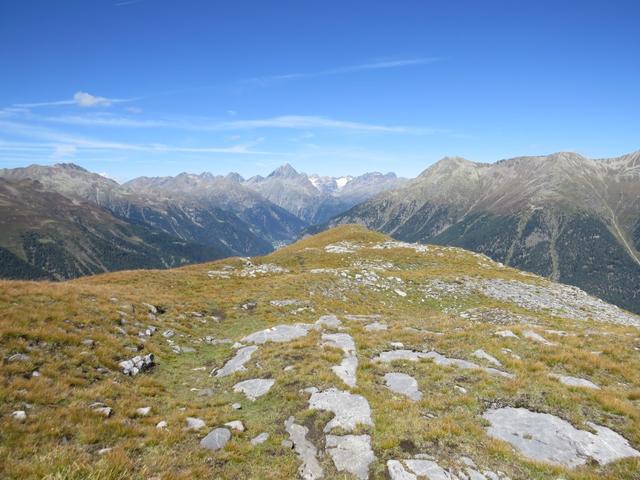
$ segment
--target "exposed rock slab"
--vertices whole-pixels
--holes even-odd
[[[402,373],[387,373],[384,377],[386,386],[392,391],[406,396],[412,400],[417,401],[422,398],[422,394],[418,388],[418,384],[415,378],[409,375]]]
[[[595,430],[595,434],[588,431],[577,429],[568,422],[551,414],[533,412],[523,408],[506,407],[497,409],[491,409],[484,413],[483,418],[491,423],[487,430],[489,436],[508,442],[522,454],[537,461],[562,465],[566,467],[574,467],[584,464],[591,458],[601,464],[606,464],[617,459],[640,456],[640,452],[632,448],[625,438],[606,427],[588,423],[591,428]]]
[[[249,400],[254,401],[268,392],[275,383],[275,379],[249,379],[235,384],[233,388],[234,392],[242,392]]]
[[[445,366],[453,366],[465,369],[481,370],[493,375],[501,376],[507,378],[515,378],[512,374],[488,367],[482,367],[472,362],[460,359],[449,358],[435,351],[425,352],[419,352],[410,350],[400,349],[396,350],[382,352],[373,360],[387,363],[400,360],[417,361],[421,359],[432,359],[436,365]]]
[[[333,388],[321,392],[317,392],[312,394],[309,400],[309,408],[330,411],[336,416],[323,428],[325,433],[329,432],[334,428],[338,427],[348,431],[354,430],[358,424],[373,426],[373,422],[371,416],[371,410],[368,401],[363,396],[346,392]]]
[[[278,325],[261,331],[255,332],[243,338],[241,341],[246,343],[263,344],[267,342],[287,342],[307,335],[311,327],[309,324],[294,324],[292,325]]]
[[[226,428],[217,428],[212,431],[200,441],[200,446],[207,449],[212,451],[216,451],[222,449],[227,443],[231,437],[231,432]]]
[[[600,387],[594,383],[586,379],[570,376],[552,373],[550,373],[549,376],[558,379],[562,383],[568,386],[595,389],[600,389]]]
[[[558,345],[554,343],[549,341],[537,333],[530,330],[528,330],[523,332],[524,337],[542,344],[548,346],[553,346]]]
[[[477,358],[485,360],[501,368],[502,364],[502,363],[494,357],[489,354],[482,349],[478,349],[472,353],[473,356]]]
[[[322,315],[315,323],[316,328],[321,328],[325,327],[328,328],[337,329],[343,324],[335,315]]]
[[[388,329],[388,327],[386,324],[379,322],[374,322],[372,323],[367,325],[363,328],[367,331],[384,331]]]
[[[237,350],[235,356],[231,359],[221,368],[215,372],[215,377],[222,377],[227,376],[236,372],[247,370],[244,366],[250,359],[253,354],[258,348],[257,346],[247,346]]]
[[[347,385],[351,387],[356,386],[357,380],[356,375],[358,364],[358,360],[355,353],[355,343],[350,335],[343,333],[336,333],[332,334],[322,334],[323,346],[327,346],[341,349],[345,355],[340,365],[333,366],[332,371]]]
[[[299,468],[300,477],[304,480],[314,480],[323,478],[323,471],[317,459],[317,449],[306,437],[309,428],[294,423],[294,417],[289,417],[285,422],[285,429],[289,435],[290,439],[293,444],[295,451],[303,463]]]
[[[369,465],[375,461],[376,457],[371,448],[371,439],[369,435],[346,435],[342,436],[330,435],[326,435],[326,451],[331,457],[338,472],[347,471],[359,479],[364,480],[369,479]]]

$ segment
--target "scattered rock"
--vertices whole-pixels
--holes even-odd
[[[255,302],[248,302],[243,304],[242,303],[241,307],[243,310],[248,311],[254,310],[257,306],[257,303]]]
[[[600,387],[594,383],[588,380],[577,377],[570,376],[552,373],[550,373],[549,376],[557,379],[562,383],[569,386],[574,387],[578,387],[594,389],[600,389]]]
[[[533,412],[523,408],[504,407],[504,408],[491,409],[484,413],[483,418],[491,423],[486,432],[490,436],[508,442],[522,454],[534,460],[548,463],[557,464],[570,468],[585,464],[590,458],[602,465],[621,458],[640,456],[640,452],[632,448],[624,437],[606,427],[597,425],[590,422],[588,424],[596,433],[577,429],[568,422],[551,414]]]
[[[311,327],[309,324],[295,324],[293,325],[279,325],[261,331],[255,332],[243,338],[242,342],[248,343],[261,344],[268,342],[287,342],[307,335]]]
[[[251,445],[255,446],[263,443],[268,440],[269,436],[270,435],[266,432],[262,432],[250,441]]]
[[[196,431],[201,429],[205,427],[207,425],[206,424],[202,419],[193,417],[187,417],[186,419],[187,429]]]
[[[30,356],[26,354],[20,353],[16,353],[12,355],[11,355],[7,358],[7,362],[9,363],[18,362],[26,362],[30,361]]]
[[[244,366],[250,359],[253,354],[258,348],[257,346],[247,346],[237,350],[235,356],[228,361],[223,367],[215,371],[215,377],[224,377],[239,371],[245,371],[246,369]]]
[[[383,331],[388,329],[387,325],[383,323],[379,322],[374,322],[372,323],[367,325],[363,328],[367,331]]]
[[[139,416],[148,416],[151,410],[151,407],[142,407],[137,409],[136,410],[136,414]]]
[[[285,428],[290,437],[290,441],[293,445],[293,447],[301,460],[302,464],[299,468],[300,477],[304,480],[314,480],[323,478],[323,471],[317,459],[317,449],[306,437],[309,428],[294,423],[294,417],[292,416],[285,421]]]
[[[97,451],[97,454],[101,456],[109,453],[113,450],[112,449],[111,447],[106,447],[108,448],[103,448]]]
[[[333,329],[337,329],[341,326],[342,322],[334,315],[324,315],[319,318],[315,323],[316,328],[320,328],[324,327]]]
[[[371,439],[369,435],[346,435],[342,436],[330,435],[326,435],[326,451],[330,455],[337,470],[340,472],[346,471],[361,480],[367,480],[369,477],[369,465],[375,461],[376,457],[371,448]]]
[[[113,412],[113,410],[109,407],[105,406],[101,406],[99,407],[93,408],[93,411],[103,416],[108,418],[112,416]]]
[[[254,401],[268,392],[275,383],[275,379],[249,379],[235,384],[233,388],[234,392],[242,392],[249,400]]]
[[[126,375],[134,376],[141,372],[151,369],[155,364],[154,359],[154,355],[151,353],[144,356],[136,356],[128,360],[123,361],[119,363],[123,373]]]
[[[356,384],[356,374],[358,365],[358,361],[355,352],[355,343],[350,335],[343,333],[336,333],[332,334],[322,334],[323,346],[327,346],[341,349],[345,355],[340,365],[333,366],[332,370],[347,386],[354,387]]]
[[[26,421],[27,417],[26,412],[22,410],[18,410],[20,411],[16,411],[12,412],[11,416],[15,421],[22,422]]]
[[[167,428],[168,424],[164,419],[156,424],[156,429],[162,430]]]
[[[224,424],[225,426],[237,431],[242,432],[246,431],[245,430],[244,424],[240,421],[239,420],[235,420],[235,421],[228,422]]]
[[[523,332],[523,336],[526,338],[530,339],[547,346],[553,346],[558,345],[547,340],[543,337],[535,332],[531,331],[532,330],[528,330]]]
[[[499,367],[502,367],[502,363],[494,357],[490,355],[482,349],[478,349],[472,353],[473,356],[477,358],[485,360]]]
[[[406,297],[407,295],[407,293],[399,289],[394,289],[394,292],[401,297]]]
[[[362,396],[332,388],[324,391],[313,393],[309,400],[309,408],[330,411],[336,416],[323,428],[325,433],[329,432],[334,428],[338,427],[348,431],[354,430],[358,424],[373,426],[370,407],[368,401]]]
[[[173,330],[169,329],[167,330],[165,330],[162,334],[162,336],[166,338],[170,338],[174,337],[175,333]]]
[[[519,337],[510,330],[504,330],[500,331],[497,331],[493,334],[504,338],[513,338],[518,339]]]
[[[240,403],[234,403],[231,405],[232,409],[236,410],[240,410],[242,407]]]
[[[231,437],[231,432],[226,428],[217,428],[212,431],[200,441],[200,446],[207,449],[212,451],[216,451],[222,449],[227,443]]]
[[[409,375],[402,373],[387,373],[384,377],[386,386],[392,391],[406,396],[412,400],[417,401],[421,399],[422,395],[418,388],[418,384],[415,378]]]

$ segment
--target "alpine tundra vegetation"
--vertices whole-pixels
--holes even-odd
[[[281,478],[436,479],[636,479],[640,466],[640,318],[578,290],[497,263],[483,255],[452,247],[404,243],[351,224],[312,236],[263,257],[237,257],[175,269],[116,272],[59,283],[10,281],[0,282],[0,350],[2,354],[0,397],[0,474],[1,478],[94,479]]]

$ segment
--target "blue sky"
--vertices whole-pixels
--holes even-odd
[[[444,155],[460,155],[478,162],[570,150],[595,158],[614,156],[640,149],[640,1],[331,1],[59,0],[0,0],[0,168],[70,161],[121,180],[141,175],[172,175],[183,171],[223,173],[234,170],[244,175],[265,174],[286,161],[303,172],[335,175],[354,174],[375,170],[413,176]]]

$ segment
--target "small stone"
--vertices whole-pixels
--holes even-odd
[[[31,376],[34,377],[40,377],[41,375],[42,374],[38,371],[36,370],[32,372]]]
[[[27,416],[25,411],[19,410],[21,411],[14,411],[11,415],[13,419],[19,422],[23,422],[26,421]]]
[[[103,448],[97,451],[97,454],[101,456],[106,454],[112,451],[112,448],[110,447],[106,448]]]
[[[281,443],[282,446],[287,449],[293,449],[293,442],[290,440],[284,439]]]
[[[404,344],[401,342],[390,342],[391,347],[398,349],[402,349],[404,348]]]
[[[8,357],[7,360],[9,363],[18,362],[25,362],[30,361],[30,356],[22,353],[17,353]]]
[[[113,412],[113,410],[109,407],[104,406],[106,407],[98,407],[93,409],[95,412],[103,416],[108,418],[112,416]]]
[[[200,447],[208,449],[212,451],[217,451],[224,447],[231,437],[231,433],[228,429],[224,428],[217,428],[212,431],[200,441]]]
[[[231,405],[232,409],[236,410],[240,410],[242,407],[240,403],[234,403]]]
[[[283,370],[284,372],[288,372],[294,370],[295,366],[291,365],[286,366]]]
[[[162,430],[167,428],[168,424],[164,419],[156,424],[156,429]]]
[[[238,431],[240,432],[244,432],[245,428],[242,422],[238,420],[228,422],[224,424],[225,426]]]
[[[269,437],[269,435],[267,432],[263,432],[252,439],[251,439],[250,443],[254,446],[264,443]]]
[[[139,416],[148,416],[151,410],[151,407],[141,407],[136,410],[136,414]]]
[[[193,430],[197,431],[206,426],[205,422],[201,419],[193,417],[187,417],[186,421],[188,430]]]

